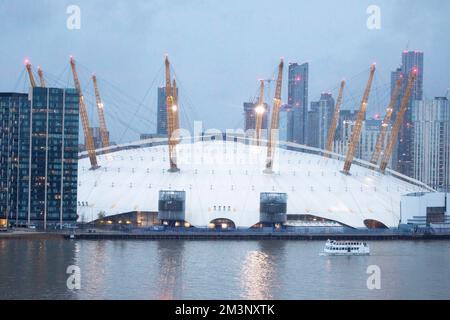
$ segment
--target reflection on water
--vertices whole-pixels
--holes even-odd
[[[255,251],[248,251],[242,264],[241,277],[241,284],[243,292],[241,295],[243,299],[257,299],[261,300],[274,298],[274,294],[279,285],[279,271],[277,267],[280,261],[276,261],[281,258],[283,254],[284,241],[261,241],[259,244],[259,250]]]
[[[66,271],[67,267],[74,264],[75,243],[56,240],[0,240],[1,255],[0,262],[0,299],[32,299],[36,298],[45,299],[69,299],[74,298],[73,293],[67,289],[66,282],[67,278]]]
[[[99,293],[104,291],[106,287],[105,278],[106,269],[110,258],[106,253],[106,243],[103,241],[98,241],[96,242],[75,242],[75,265],[79,266],[81,271],[81,281],[82,287],[89,283],[90,290],[99,292]]]
[[[315,241],[182,241],[173,240],[153,241],[97,241],[51,240],[26,240],[10,239],[0,241],[0,299],[371,299],[392,298],[423,299],[427,298],[450,299],[450,241],[425,241],[421,242],[401,241],[371,242],[372,255],[364,257],[329,257],[319,256],[324,243]],[[65,271],[69,265],[77,265],[81,271],[81,289],[76,291],[67,290],[66,281],[68,276]],[[381,270],[381,290],[368,290],[366,285],[367,277],[366,270],[369,265],[378,265]]]
[[[249,251],[242,267],[242,277],[243,297],[247,299],[269,299],[273,298],[271,292],[271,285],[273,274],[273,265],[270,260],[270,256],[265,253],[257,251]]]
[[[169,300],[180,298],[179,294],[180,292],[179,288],[182,286],[183,268],[183,261],[184,241],[180,241],[178,245],[174,245],[173,241],[159,241],[157,247],[159,260],[158,265],[159,269],[158,276],[159,274],[157,286],[160,290],[156,299]]]

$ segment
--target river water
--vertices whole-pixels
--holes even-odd
[[[317,241],[186,241],[179,240],[135,241],[37,240],[0,239],[0,300],[5,299],[450,299],[450,241],[370,241],[371,256],[333,257],[319,256],[325,242]],[[67,268],[72,265],[80,268],[80,289],[70,290],[67,285]],[[368,289],[367,280],[371,275],[366,272],[370,265],[380,269],[379,277],[369,283],[379,283],[380,289]]]

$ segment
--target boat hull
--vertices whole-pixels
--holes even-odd
[[[332,253],[322,252],[321,255],[326,256],[369,256],[370,254],[369,252],[365,253]]]
[[[363,256],[370,255],[370,249],[366,242],[352,241],[345,241],[327,240],[327,241],[323,250],[323,255],[336,256]]]

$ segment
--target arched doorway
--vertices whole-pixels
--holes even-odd
[[[236,229],[235,223],[231,220],[226,218],[219,218],[212,220],[209,224],[209,228],[214,229],[226,230],[229,229]]]
[[[368,219],[364,220],[364,222],[365,226],[369,229],[388,229],[388,227],[386,225],[379,221],[372,219]]]

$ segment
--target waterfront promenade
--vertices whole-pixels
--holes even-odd
[[[91,240],[160,240],[164,239],[179,240],[324,240],[330,239],[343,240],[422,240],[435,239],[450,240],[450,232],[422,231],[415,232],[400,230],[356,230],[352,229],[336,231],[326,230],[314,230],[314,228],[309,228],[293,230],[253,230],[249,229],[245,230],[240,229],[234,230],[217,230],[190,228],[192,229],[146,230],[135,229],[131,230],[121,231],[94,229],[69,231],[65,230],[61,231],[41,232],[43,231],[13,231],[0,233],[0,239],[46,239]]]

